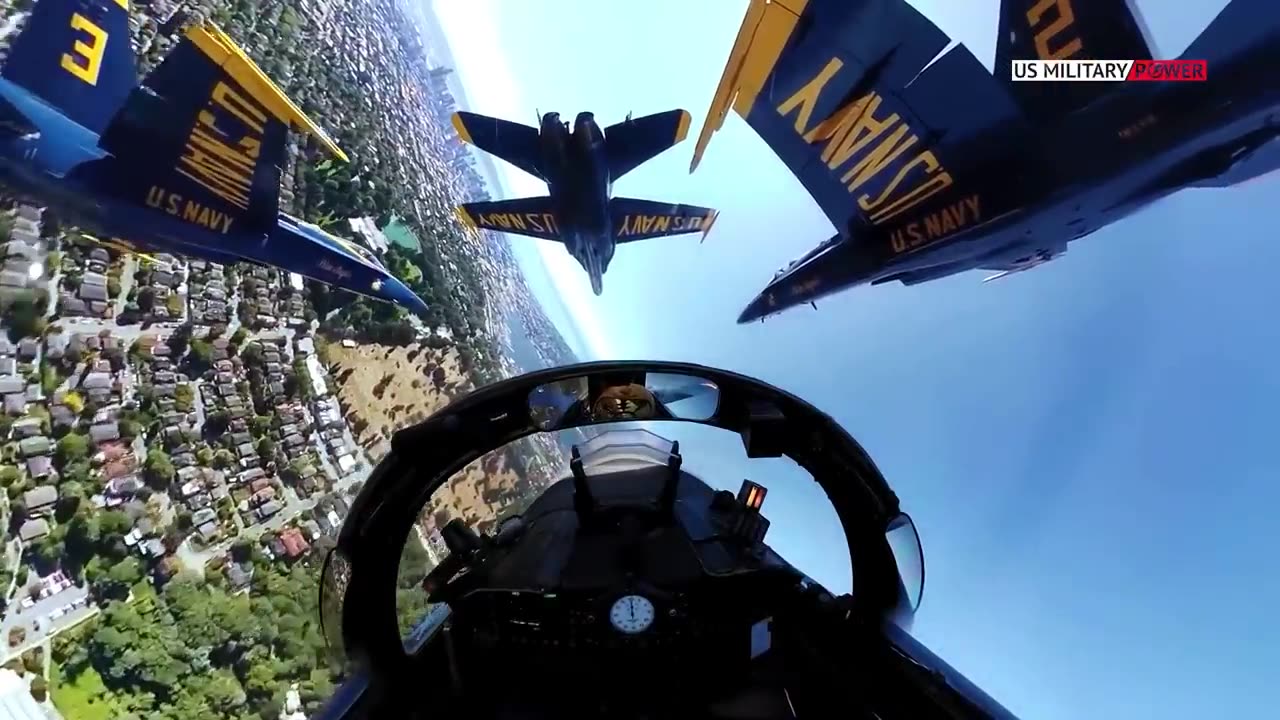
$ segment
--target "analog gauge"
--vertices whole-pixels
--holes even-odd
[[[627,595],[618,599],[612,606],[610,613],[610,621],[614,628],[625,634],[637,634],[646,630],[652,625],[655,615],[655,610],[651,601],[639,595]]]

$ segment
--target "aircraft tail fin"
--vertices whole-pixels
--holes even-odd
[[[540,179],[547,180],[540,166],[541,150],[539,129],[525,125],[474,113],[459,111],[452,114],[452,125],[462,141],[499,158]]]
[[[1082,108],[1113,88],[1113,83],[1059,83],[1011,82],[1011,61],[1017,60],[1095,59],[1136,60],[1153,58],[1151,36],[1133,0],[1002,0],[994,74],[1004,81],[1028,113],[1041,119],[1061,116]]]
[[[718,211],[703,207],[622,197],[616,197],[610,200],[610,216],[613,235],[617,244],[660,237],[700,232],[703,240],[710,231],[718,215]]]
[[[2,72],[3,77],[36,95],[77,123],[97,133],[102,132],[137,82],[128,22],[128,0],[41,0],[36,2],[24,29],[13,42]]]
[[[542,196],[498,201],[461,204],[457,209],[459,221],[471,228],[517,234],[548,240],[562,240],[558,223],[550,197]]]
[[[160,209],[204,228],[223,233],[268,233],[277,223],[281,174],[286,162],[286,136],[291,129],[313,136],[324,149],[346,161],[346,157],[329,137],[297,108],[226,35],[212,25],[188,29],[184,38],[137,88],[100,138],[99,145],[113,156],[112,190],[126,199]]]
[[[604,128],[606,150],[611,180],[616,180],[640,165],[680,142],[687,136],[692,117],[688,111],[679,109],[636,118],[629,117],[622,122]]]

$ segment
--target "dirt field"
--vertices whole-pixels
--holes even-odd
[[[344,413],[350,419],[353,434],[375,463],[390,450],[390,437],[397,429],[422,420],[445,405],[458,394],[471,389],[471,383],[460,371],[456,351],[413,347],[403,348],[368,344],[347,348],[335,343],[329,347],[331,379]],[[471,464],[436,494],[436,498],[423,513],[434,515],[442,510],[450,519],[460,517],[478,530],[488,529],[497,508],[506,504],[500,497],[518,484],[518,477],[507,465],[505,454],[494,453]]]

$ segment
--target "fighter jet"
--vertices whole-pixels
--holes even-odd
[[[994,76],[962,44],[951,47],[943,32],[903,0],[752,0],[695,148],[691,173],[731,107],[758,133],[802,183],[839,232],[804,257],[781,270],[741,314],[739,322],[750,322],[863,283],[920,283],[977,268],[1013,273],[1061,254],[1068,244],[1186,187],[1229,187],[1280,168],[1280,80],[1272,69],[1280,65],[1280,17],[1273,0],[1233,0],[1180,57],[1205,62],[1207,82],[1012,82],[1012,60],[1151,60],[1154,54],[1140,18],[1125,0],[1003,0]]]
[[[278,89],[229,37],[212,25],[191,27],[173,51],[137,87],[133,52],[129,42],[128,0],[40,0],[12,46],[0,77],[0,182],[43,205],[112,248],[190,255],[221,263],[245,261],[272,266],[423,313],[427,305],[385,269],[370,251],[279,211],[279,185],[288,130],[309,134],[328,152],[346,161],[338,146]]]
[[[463,204],[457,209],[460,220],[472,227],[560,241],[588,273],[594,294],[602,295],[602,278],[613,256],[617,244],[701,231],[705,240],[718,211],[702,207],[612,196],[612,182],[685,138],[692,118],[686,110],[674,110],[620,122],[601,130],[591,112],[578,113],[572,130],[552,111],[540,117],[540,129],[500,119],[467,112],[456,112],[451,120],[461,139],[548,183],[548,196]]]

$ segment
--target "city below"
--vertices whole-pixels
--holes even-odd
[[[0,671],[0,704],[26,708],[32,718],[306,718],[341,680],[343,668],[330,664],[316,620],[319,567],[367,474],[387,451],[394,430],[421,420],[472,388],[513,374],[577,360],[526,284],[504,236],[462,227],[452,212],[457,203],[491,198],[492,167],[479,167],[448,121],[457,108],[449,52],[426,4],[354,0],[218,1],[153,2],[130,8],[130,37],[143,73],[174,49],[184,27],[211,19],[236,41],[304,110],[331,131],[352,162],[324,160],[302,140],[291,140],[279,208],[364,246],[428,304],[425,318],[270,267],[154,252],[87,235],[48,208],[0,189],[0,390],[1,512],[8,521],[0,574],[5,669]],[[420,581],[445,551],[438,529],[455,517],[483,530],[566,472],[565,450],[555,437],[538,435],[477,460],[434,497],[403,557],[401,616],[406,632],[427,610]],[[6,47],[25,26],[32,3],[9,3],[0,8],[0,46]]]

